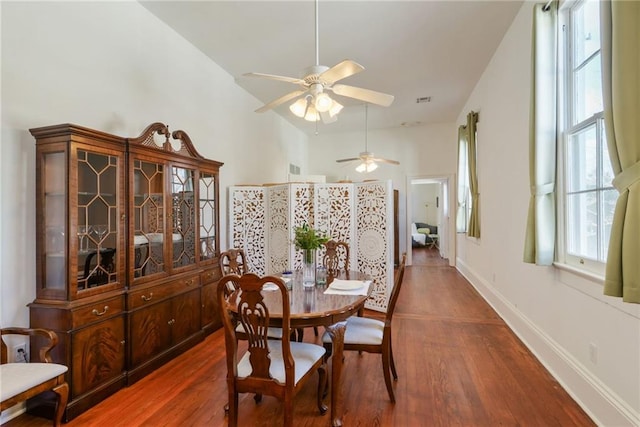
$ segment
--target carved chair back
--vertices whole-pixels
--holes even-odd
[[[241,249],[236,248],[232,248],[221,253],[219,260],[221,271],[223,275],[229,274],[233,274],[242,275],[248,273],[249,271],[246,261],[245,252]]]
[[[327,270],[327,273],[334,276],[339,272],[349,270],[349,246],[347,243],[342,241],[330,240],[324,244],[325,252],[323,259],[323,263]]]
[[[225,335],[225,341],[227,368],[227,383],[229,395],[229,426],[236,426],[238,421],[238,393],[257,393],[255,400],[260,401],[262,394],[274,396],[284,401],[285,407],[284,415],[285,425],[291,426],[293,415],[293,397],[298,389],[297,382],[306,380],[311,372],[321,371],[318,393],[318,405],[322,413],[327,410],[322,403],[322,392],[326,384],[326,374],[323,361],[323,350],[318,360],[304,368],[309,371],[296,382],[296,363],[290,339],[290,313],[289,294],[281,278],[273,276],[260,277],[252,272],[241,276],[233,274],[224,276],[218,283],[217,294],[220,302]],[[278,292],[281,307],[273,308],[282,316],[282,340],[271,340],[268,333],[270,318],[270,313],[263,296],[262,289],[267,282],[277,285],[277,290],[267,292]],[[240,354],[236,326],[239,322],[242,326],[247,343],[246,353]],[[294,342],[292,346],[316,346],[312,344]],[[237,289],[229,295],[228,290],[230,283]]]

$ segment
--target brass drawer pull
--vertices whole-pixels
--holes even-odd
[[[148,297],[144,295],[141,296],[141,299],[146,302],[148,302],[152,300],[153,296],[153,292],[151,292]]]
[[[100,312],[96,309],[93,309],[91,313],[97,316],[101,316],[107,313],[109,307],[105,305],[103,310],[104,311]]]

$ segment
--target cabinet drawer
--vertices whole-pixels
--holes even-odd
[[[72,328],[77,328],[82,326],[88,324],[108,318],[121,313],[124,311],[124,295],[94,303],[88,305],[72,311]]]
[[[219,267],[216,267],[203,271],[200,276],[201,282],[203,285],[209,283],[219,280],[222,276],[221,271]]]
[[[149,305],[178,293],[184,292],[188,290],[197,288],[200,283],[200,279],[198,275],[195,275],[175,280],[171,282],[137,291],[130,292],[129,297],[129,309],[131,310],[148,305]]]

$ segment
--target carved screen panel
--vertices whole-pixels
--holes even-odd
[[[354,184],[356,193],[355,214],[356,225],[355,223],[356,243],[353,248],[352,260],[356,261],[355,267],[359,271],[369,274],[374,284],[374,291],[365,306],[370,309],[385,311],[388,303],[393,281],[393,262],[392,258],[393,230],[393,202],[391,181]]]
[[[230,187],[229,220],[229,238],[231,247],[244,249],[249,271],[262,275],[266,274],[266,241],[265,228],[267,223],[264,187]]]
[[[229,237],[230,247],[244,248],[250,271],[262,275],[280,273],[286,269],[302,269],[302,252],[295,249],[293,243],[294,229],[306,223],[327,233],[334,239],[350,243],[350,268],[369,274],[374,282],[374,291],[366,307],[385,312],[393,282],[392,244],[393,240],[393,202],[391,181],[353,184],[288,184],[266,187],[230,187],[230,214]],[[317,251],[317,258],[321,261],[322,251]]]
[[[333,240],[346,242],[351,247],[354,241],[354,189],[353,184],[347,183],[330,183],[328,184],[316,184],[314,194],[315,224],[315,228],[325,233]],[[319,260],[323,259],[325,249],[321,249],[317,255]]]
[[[267,187],[266,191],[268,202],[268,217],[267,226],[268,230],[267,261],[267,274],[279,274],[286,270],[290,270],[289,261],[289,251],[292,244],[292,240],[289,234],[290,224],[289,211],[290,213],[289,184]]]
[[[315,189],[313,184],[290,184],[291,216],[291,225],[289,237],[292,242],[294,239],[294,231],[296,227],[300,227],[306,223],[313,227],[314,223],[314,191]],[[295,270],[302,269],[302,251],[296,249],[293,243],[290,247],[291,268]]]

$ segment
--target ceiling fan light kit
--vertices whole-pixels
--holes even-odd
[[[371,161],[363,161],[360,165],[356,167],[356,171],[360,173],[366,173],[374,171],[378,166],[375,162]]]
[[[290,105],[289,110],[296,116],[312,122],[321,120],[325,123],[329,123],[337,120],[337,114],[342,110],[343,106],[336,101],[329,98],[330,102],[328,108],[318,109],[315,102],[310,102],[311,96],[306,96],[308,97],[298,99],[297,101]]]
[[[363,66],[354,61],[346,59],[330,68],[319,64],[318,10],[318,0],[315,0],[315,32],[316,64],[305,69],[303,78],[296,78],[260,73],[247,73],[243,76],[264,78],[292,83],[298,85],[300,89],[289,93],[268,103],[255,112],[265,112],[289,101],[299,98],[289,106],[290,111],[296,116],[309,121],[321,121],[326,124],[337,120],[337,116],[343,106],[330,96],[327,92],[331,91],[337,95],[383,106],[389,106],[395,98],[391,95],[367,89],[335,83],[340,80],[365,70]]]

